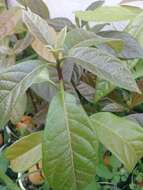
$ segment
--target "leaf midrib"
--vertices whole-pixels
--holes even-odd
[[[64,113],[65,117],[64,116],[65,124],[65,125],[69,141],[68,140],[70,149],[71,155],[70,153],[71,157],[72,171],[73,171],[74,183],[77,190],[76,174],[74,173],[76,173],[74,167],[74,162],[73,153],[71,141],[71,136],[69,128],[68,113],[65,101],[65,96],[64,92],[61,92],[61,98],[63,106]]]

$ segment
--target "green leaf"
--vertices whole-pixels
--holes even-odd
[[[27,61],[10,67],[6,69],[1,71],[0,76],[0,127],[4,127],[4,126],[8,121],[10,119],[12,110],[15,108],[17,101],[19,101],[20,97],[24,95],[25,91],[34,83],[37,82],[37,78],[46,67],[47,70],[47,65],[40,62],[42,61],[35,60],[31,61]]]
[[[95,102],[97,102],[102,99],[102,98],[106,96],[111,92],[116,89],[116,86],[105,80],[103,80],[99,78],[97,78],[96,85],[95,98]],[[136,79],[143,76],[143,69],[142,69],[143,67],[142,60],[139,60],[138,62],[136,60],[135,62],[136,66],[135,67],[133,71],[133,75],[134,79]],[[133,63],[133,65],[131,65],[131,70],[134,66],[134,62],[133,61],[130,63]],[[136,62],[138,63],[136,64]]]
[[[49,15],[49,11],[47,6],[45,2],[42,0],[38,1],[40,0],[17,0],[18,2],[25,6],[29,7],[31,10],[31,11],[45,19],[48,19]]]
[[[119,39],[123,41],[124,45],[120,52],[116,52],[116,56],[121,58],[132,59],[139,58],[143,58],[143,50],[142,48],[135,38],[134,38],[129,34],[125,32],[117,31],[104,31],[106,32],[101,32],[97,34],[100,35],[105,38],[111,38],[116,39],[120,40]],[[113,51],[114,50],[109,50],[109,52]],[[103,46],[100,48],[103,49]],[[109,48],[107,50],[107,48],[106,46],[107,51]],[[114,52],[113,54],[115,54]]]
[[[6,36],[11,35],[15,32],[14,29],[15,28],[17,24],[20,20],[22,16],[22,12],[21,9],[17,8],[11,8],[13,9],[3,11],[0,15],[0,38],[4,38]]]
[[[57,31],[59,32],[60,31],[64,28],[67,27],[69,31],[70,30],[72,29],[76,27],[75,26],[68,18],[60,17],[56,17],[58,18],[49,19],[48,18],[47,23],[51,26]]]
[[[136,16],[132,22],[130,23],[126,29],[126,31],[132,35],[134,37],[135,37],[142,47],[143,47],[143,35],[142,37],[143,29],[143,13],[140,13],[140,14]]]
[[[134,91],[139,92],[139,90],[135,81],[132,76],[132,74],[128,68],[117,58],[112,55],[108,54],[108,53],[95,48],[86,48],[82,47],[84,48],[76,48],[72,49],[69,53],[69,57],[75,60],[77,64],[81,65],[83,68],[87,70],[101,78],[106,80],[112,83],[113,84],[130,91]]]
[[[92,183],[87,186],[84,190],[99,190],[97,186],[97,184],[95,180],[95,178]]]
[[[121,167],[122,165],[120,161],[114,156],[112,155],[110,158],[110,166],[113,168],[117,168],[117,169]]]
[[[77,84],[76,88],[79,92],[87,101],[92,102],[93,102],[95,93],[95,89],[91,86],[84,82],[80,81],[78,85]]]
[[[23,38],[25,39],[18,40],[16,43],[14,47],[14,50],[15,54],[18,54],[22,52],[29,47],[33,40],[33,36],[29,33],[27,33],[25,37]]]
[[[101,0],[93,2],[86,8],[86,11],[90,10],[94,10],[98,8],[99,7],[100,7],[104,4],[104,0],[103,1]],[[83,21],[82,22],[82,27],[88,23],[84,21]]]
[[[0,170],[0,179],[5,183],[9,190],[20,190],[20,188],[7,176],[4,172]]]
[[[4,172],[6,172],[8,168],[9,164],[9,162],[5,157],[2,151],[0,154],[0,170]]]
[[[109,82],[105,80],[98,78],[97,79],[96,83],[95,98],[95,102],[97,102],[107,95],[115,89],[115,86]]]
[[[104,24],[97,24],[90,29],[90,31],[95,32],[93,33],[98,33],[99,32],[103,29],[104,29],[105,26],[109,26],[111,24],[107,23],[102,23]]]
[[[55,44],[56,40],[56,33],[54,29],[50,26],[49,26],[47,22],[39,16],[29,11],[24,11],[23,14],[23,20],[26,25],[31,33],[33,34],[35,38],[39,39],[40,41],[46,45],[51,45],[51,46]]]
[[[116,7],[105,6],[97,8],[95,11],[78,11],[75,13],[76,17],[82,20],[87,21],[105,22],[113,22],[118,21],[131,20],[135,18],[135,16],[141,12],[141,9],[130,9],[130,7],[114,6]]]
[[[98,0],[100,1],[96,1],[92,3],[88,6],[86,10],[94,10],[99,7],[100,7],[104,4],[104,0]]]
[[[59,33],[57,37],[56,43],[55,46],[57,49],[63,49],[64,42],[67,34],[67,27],[64,27]]]
[[[4,153],[7,159],[10,160],[11,164],[11,167],[13,171],[18,172],[24,172],[30,168],[39,161],[41,160],[42,154],[42,146],[41,148],[42,137],[43,133],[41,132],[37,132],[30,135],[24,137],[17,141],[5,150],[5,153]]]
[[[124,118],[117,117],[116,115],[106,112],[104,113],[100,113],[94,114],[91,118],[92,123],[95,128],[98,137],[101,143],[117,157],[125,166],[129,171],[132,171],[136,164],[143,155],[143,149],[142,151],[143,141],[143,128],[141,128],[138,124],[128,120]]]
[[[96,175],[102,178],[108,179],[108,180],[112,178],[113,176],[112,172],[105,166],[103,164],[99,164],[96,169]]]
[[[137,123],[142,127],[143,127],[143,114],[142,113],[138,113],[136,114],[131,114],[126,117],[128,119]]]
[[[138,0],[123,0],[119,3],[121,4],[133,2],[140,1]]]
[[[66,35],[64,46],[66,51],[74,47],[84,47],[97,46],[101,44],[105,44],[109,45],[109,46],[117,51],[121,51],[122,50],[124,46],[124,42],[123,41],[119,39],[115,39],[111,37],[110,38],[106,38],[96,35],[94,32],[86,31],[82,29],[75,29],[67,33],[67,37]]]
[[[134,78],[139,79],[137,78],[143,77],[143,60],[141,60],[143,59],[139,60],[135,67],[133,71],[133,74]]]
[[[43,156],[44,174],[48,181],[50,186],[55,190],[81,190],[85,188],[87,184],[91,182],[95,173],[96,161],[97,146],[96,134],[92,127],[88,117],[80,105],[76,105],[76,100],[73,96],[69,94],[65,94],[65,95],[61,92],[56,95],[53,99],[50,105],[48,114],[46,122],[46,127],[44,132],[43,145]]]

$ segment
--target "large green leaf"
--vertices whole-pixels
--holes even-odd
[[[132,22],[130,22],[130,23],[126,29],[127,32],[131,34],[131,35],[137,39],[137,40],[141,45],[143,48],[143,35],[142,37],[143,29],[143,13],[140,13],[140,14],[136,16]]]
[[[116,7],[104,6],[98,8],[94,11],[77,11],[75,15],[80,19],[85,21],[89,21],[104,22],[111,22],[118,21],[131,20],[135,18],[135,16],[141,13],[141,9],[133,9],[129,7],[115,6]]]
[[[62,17],[55,17],[57,18],[49,19],[47,20],[48,24],[54,28],[55,30],[59,32],[60,31],[65,27],[66,27],[70,30],[74,28],[75,28],[75,26],[68,18]]]
[[[24,137],[17,141],[9,147],[6,149],[5,154],[6,158],[11,161],[11,168],[16,172],[24,172],[27,170],[39,161],[41,160],[42,156],[42,146],[41,148],[42,137],[43,133],[41,132],[37,132],[30,135]]]
[[[95,131],[92,128],[90,121],[88,117],[80,105],[76,105],[76,101],[74,97],[69,94],[65,94],[61,92],[56,95],[53,99],[49,108],[49,110],[46,123],[46,127],[44,132],[43,145],[43,157],[44,173],[51,187],[55,190],[80,190],[84,189],[87,184],[91,182],[95,173],[96,159],[97,147],[97,143]]]
[[[91,116],[91,120],[93,124],[97,133],[97,135],[102,144],[108,149],[124,164],[126,168],[130,171],[134,168],[139,159],[143,156],[143,148],[142,150],[143,144],[143,129],[141,126],[134,122],[128,120],[124,118],[117,117],[116,115],[106,112],[102,113],[98,113]]]
[[[128,68],[117,58],[112,55],[108,54],[108,53],[103,51],[96,48],[88,48],[84,47],[82,48],[73,48],[69,53],[69,57],[75,60],[77,64],[81,65],[84,68],[94,74],[122,88],[124,88],[128,90],[133,91],[139,92],[137,85],[132,76],[132,74]]]
[[[31,33],[33,34],[35,38],[39,39],[40,41],[46,45],[54,45],[56,41],[56,33],[54,29],[50,26],[49,26],[47,22],[39,16],[29,11],[24,11],[23,14],[23,20],[26,25]]]
[[[40,79],[38,78],[39,82],[45,80],[46,80],[44,75],[42,76],[41,76],[47,69],[47,65],[42,63],[40,62],[42,61],[34,60],[32,61],[27,61],[8,68],[0,72],[0,127],[4,127],[4,126],[10,118],[11,117],[11,113],[20,97],[24,95],[25,92],[33,83],[38,82],[37,79],[37,78],[40,74]]]
[[[99,78],[98,77],[96,84],[95,98],[95,102],[99,101],[102,98],[106,96],[111,92],[116,89],[116,86],[110,83],[109,81],[103,80]],[[133,61],[130,63],[133,63],[130,68],[132,69],[134,66],[135,65],[136,65],[133,71],[133,75],[134,79],[136,79],[143,76],[143,69],[142,69],[143,67],[142,60],[137,61],[136,59],[134,63]]]
[[[66,51],[74,47],[85,47],[96,46],[102,44],[106,44],[117,51],[121,51],[122,50],[124,46],[124,42],[120,39],[115,39],[111,37],[110,38],[106,38],[96,35],[94,32],[86,31],[82,29],[75,29],[69,32],[68,31],[66,38],[65,37],[64,47]]]
[[[111,38],[121,40],[124,42],[124,46],[121,50],[120,52],[116,52],[116,56],[119,57],[129,59],[139,58],[143,58],[143,49],[139,44],[135,38],[134,38],[129,34],[125,32],[117,31],[104,31],[106,32],[101,32],[97,34],[100,35],[105,38]],[[108,50],[107,47],[105,47],[106,49],[107,50],[112,53],[113,51],[112,49],[108,47]],[[103,49],[103,46],[100,48]],[[115,54],[114,52],[113,54]]]

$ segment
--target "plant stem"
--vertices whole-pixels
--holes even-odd
[[[36,104],[37,103],[34,96],[33,95],[30,89],[29,88],[28,92],[32,102],[34,109],[35,113],[39,112],[38,111],[38,108]]]
[[[57,67],[56,65],[57,69],[57,70],[59,81],[63,81],[63,75],[60,61],[58,59],[57,61]]]
[[[27,0],[24,0],[24,5],[26,10],[28,11],[27,2]]]
[[[64,92],[64,81],[62,69],[61,65],[63,61],[64,60],[60,60],[57,52],[53,52],[54,58],[55,56],[56,63],[56,67],[58,75],[58,77],[60,84],[60,89],[62,92],[63,94]]]
[[[5,0],[5,5],[6,9],[9,9],[8,2],[8,0]]]

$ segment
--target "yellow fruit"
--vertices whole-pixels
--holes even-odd
[[[41,171],[42,167],[42,163],[41,162],[35,165],[30,169],[29,170],[28,174],[29,172],[29,181],[34,185],[39,185],[43,184],[44,180],[43,172]]]

